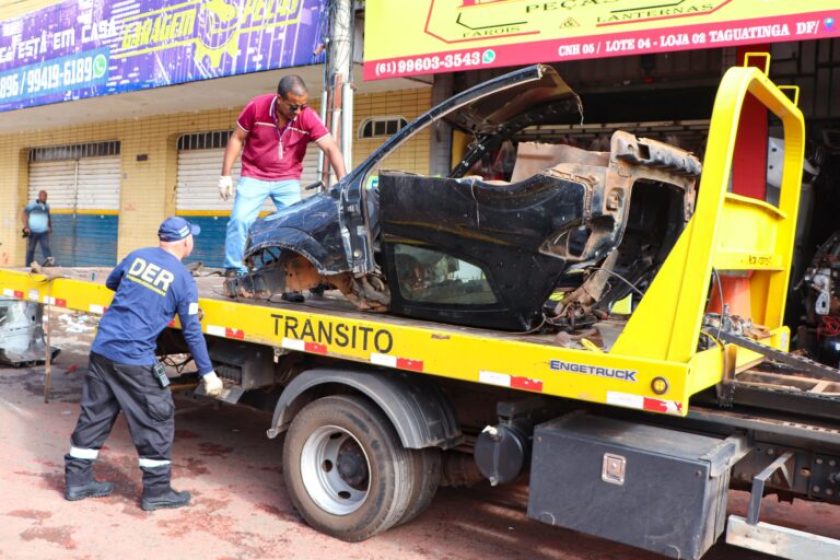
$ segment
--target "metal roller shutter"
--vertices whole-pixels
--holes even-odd
[[[179,149],[176,189],[176,213],[197,224],[203,229],[189,261],[201,261],[205,266],[222,267],[224,258],[224,244],[227,223],[233,204],[233,200],[224,201],[220,198],[217,185],[225,148],[186,149]],[[316,191],[304,191],[304,187],[316,181],[319,149],[313,145],[309,145],[303,165],[303,171],[301,179],[301,193],[302,197],[311,196]],[[235,184],[239,180],[241,168],[241,159],[237,158],[231,174]],[[261,209],[261,215],[273,213],[275,208],[271,200],[267,199]]]
[[[120,161],[119,157],[108,156],[104,157],[86,158],[79,160],[78,189],[78,200],[77,209],[81,211],[96,211],[100,210],[117,211],[119,207]]]
[[[35,201],[40,190],[48,192],[48,201],[52,212],[63,211],[73,211],[75,207],[76,179],[77,161],[50,161],[46,162],[34,162],[30,165],[29,176],[28,201]]]
[[[34,200],[41,189],[47,191],[53,231],[50,239],[52,252],[58,264],[65,266],[111,266],[116,265],[120,176],[120,156],[101,156],[67,160],[30,162],[29,193],[30,199]]]
[[[179,214],[187,214],[193,211],[197,211],[206,214],[210,212],[217,212],[227,217],[232,209],[232,200],[224,201],[220,198],[217,187],[224,149],[200,149],[196,150],[180,150],[178,154],[178,167],[176,189],[176,209]],[[232,176],[235,184],[238,180],[241,168],[238,158],[232,170]]]
[[[118,218],[120,199],[120,156],[81,158],[78,165],[75,256],[76,266],[108,266],[116,264],[118,231]]]
[[[189,261],[201,261],[205,266],[222,267],[224,259],[224,244],[226,227],[233,203],[232,199],[225,202],[220,198],[217,185],[224,152],[223,148],[217,149],[196,149],[179,150],[176,189],[176,213],[200,226],[202,230]],[[231,172],[235,184],[238,181],[241,167],[238,158]]]

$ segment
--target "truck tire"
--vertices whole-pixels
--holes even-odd
[[[409,450],[412,456],[413,470],[412,475],[413,485],[408,507],[397,524],[401,525],[409,522],[421,514],[430,504],[440,484],[442,468],[442,456],[439,448],[427,448],[418,450]]]
[[[397,433],[383,412],[370,402],[357,396],[337,395],[320,398],[310,403],[295,416],[286,435],[283,457],[284,480],[294,506],[308,524],[322,532],[346,541],[361,541],[388,529],[402,519],[415,492],[414,478],[414,459],[409,451],[403,448]]]

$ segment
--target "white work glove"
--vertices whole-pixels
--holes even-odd
[[[219,193],[222,200],[227,200],[235,194],[235,188],[231,176],[220,176],[218,183]]]
[[[220,396],[224,387],[222,381],[213,370],[211,372],[203,376],[202,380],[206,396],[216,397]]]

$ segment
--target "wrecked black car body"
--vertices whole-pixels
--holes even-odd
[[[531,330],[547,322],[572,329],[607,313],[612,302],[643,289],[661,264],[692,213],[700,161],[679,148],[619,131],[613,134],[609,151],[590,151],[570,146],[521,143],[511,181],[489,181],[467,174],[479,158],[530,125],[581,123],[582,111],[579,98],[550,67],[532,66],[496,78],[456,95],[422,115],[392,137],[333,188],[257,222],[251,230],[245,258],[252,273],[229,286],[230,290],[244,296],[267,297],[276,292],[305,289],[325,283],[337,288],[360,309],[473,326],[513,330]],[[364,188],[382,159],[419,130],[441,119],[475,138],[462,160],[445,179],[381,170],[375,188]],[[564,292],[558,303],[544,305],[556,291]]]

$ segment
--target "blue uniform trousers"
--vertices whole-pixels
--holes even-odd
[[[81,413],[71,439],[71,451],[65,458],[65,472],[68,486],[82,486],[93,480],[92,465],[111,430],[118,414],[121,410],[125,416],[131,436],[139,456],[139,465],[143,473],[144,496],[154,496],[163,494],[170,490],[171,470],[171,449],[174,436],[174,403],[169,389],[160,387],[155,378],[151,366],[123,365],[92,352],[90,356],[89,371],[84,382],[81,404]]]

